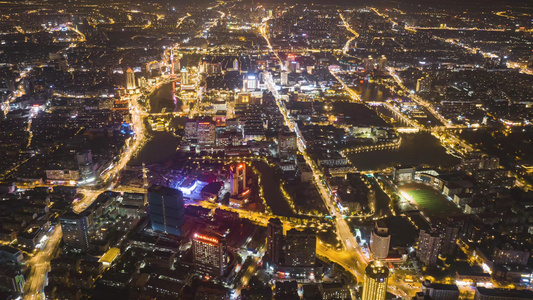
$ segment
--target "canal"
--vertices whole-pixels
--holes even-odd
[[[169,112],[178,112],[183,110],[183,103],[175,94],[176,87],[174,82],[163,85],[158,89],[151,94],[148,99],[150,104],[150,113],[159,113],[164,111]]]
[[[419,132],[411,134],[400,134],[402,141],[400,147],[393,149],[381,150],[366,152],[347,154],[348,157],[356,168],[361,171],[384,169],[399,164],[404,164],[417,166],[426,165],[432,167],[438,167],[447,168],[452,167],[460,162],[459,159],[446,153],[446,149],[442,147],[438,139],[427,132]]]

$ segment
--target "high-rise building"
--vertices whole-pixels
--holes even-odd
[[[460,226],[456,225],[452,223],[442,224],[443,235],[442,236],[442,242],[441,253],[442,255],[447,257],[453,254],[455,250],[457,245],[457,241],[459,237],[460,230]]]
[[[195,266],[195,268],[200,274],[216,276],[222,276],[225,271],[225,266],[227,262],[227,249],[225,237],[221,235],[211,232],[199,232],[194,234],[192,242],[193,259]]]
[[[288,77],[289,73],[286,71],[281,71],[281,85],[283,86],[287,86],[288,84]]]
[[[215,123],[211,121],[213,120],[209,120],[205,119],[207,120],[199,120],[197,126],[197,133],[198,145],[203,146],[215,146],[216,142],[216,128]]]
[[[316,262],[316,233],[312,232],[304,231],[299,231],[295,229],[290,229],[287,233],[285,237],[285,246],[284,265],[289,266],[295,267],[304,266],[314,266]]]
[[[128,68],[126,72],[126,88],[129,90],[135,89],[136,87],[135,76],[134,71],[130,68]]]
[[[183,66],[180,72],[181,74],[181,85],[188,85],[189,83],[188,76],[188,72],[186,68],[184,67]]]
[[[428,232],[425,230],[420,230],[419,237],[418,248],[416,254],[417,258],[428,267],[436,266],[439,255],[441,250],[442,244],[442,236],[434,229]]]
[[[383,71],[382,72],[386,71],[387,65],[387,59],[383,54],[378,60],[378,67],[379,71]]]
[[[87,251],[89,243],[88,229],[89,225],[87,216],[84,214],[67,213],[60,218],[60,221],[63,237],[62,236],[64,242],[67,247],[76,251],[83,252]]]
[[[363,287],[363,291],[362,300],[384,300],[386,296],[389,273],[389,269],[380,261],[371,261],[368,265],[365,270]]]
[[[235,58],[233,62],[233,69],[234,71],[238,71],[240,70],[239,63],[239,62],[237,58]]]
[[[378,260],[384,259],[388,256],[391,236],[388,233],[388,228],[383,220],[379,220],[375,222],[375,226],[371,234],[370,243],[370,249],[373,259]]]
[[[242,192],[246,189],[246,165],[243,163],[240,163],[236,164],[231,164],[230,167],[230,189],[231,195],[236,195]]]
[[[181,227],[184,223],[185,219],[185,210],[182,192],[176,189],[155,185],[149,188],[148,191],[149,215],[151,220],[153,230],[169,234],[180,236],[181,234]]]
[[[185,124],[184,135],[185,140],[190,142],[191,140],[196,139],[197,139],[198,135],[197,134],[198,128],[198,124],[196,120],[192,119],[187,119]]]
[[[268,261],[276,265],[280,263],[282,255],[283,239],[283,225],[281,221],[277,218],[271,218],[268,223],[267,228],[267,249],[266,256]]]
[[[372,72],[374,68],[374,60],[372,56],[368,56],[370,57],[364,59],[363,62],[364,68],[366,72]]]
[[[92,158],[92,154],[91,150],[85,150],[87,151],[79,152],[76,155],[76,159],[79,171],[80,177],[81,180],[85,183],[87,183],[95,181],[96,177],[93,163]]]
[[[530,251],[520,247],[514,246],[508,243],[501,245],[494,248],[493,257],[493,261],[495,265],[514,265],[527,266],[530,255]]]

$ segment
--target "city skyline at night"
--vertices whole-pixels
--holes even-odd
[[[533,299],[533,4],[529,1],[305,1],[215,0],[189,1],[13,0],[0,3],[0,299],[255,299],[454,300]]]

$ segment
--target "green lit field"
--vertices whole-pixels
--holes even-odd
[[[410,201],[415,203],[427,216],[443,216],[456,215],[461,213],[461,211],[443,195],[439,192],[424,184],[416,183],[411,183],[400,186],[399,188],[403,197]]]

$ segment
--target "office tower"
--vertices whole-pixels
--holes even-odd
[[[185,218],[185,211],[182,191],[175,189],[163,186],[153,185],[148,190],[149,214],[151,221],[153,230],[169,234],[180,236],[181,234],[181,226],[183,225]]]
[[[383,220],[379,220],[375,222],[375,226],[371,234],[370,245],[370,249],[373,259],[378,260],[385,259],[388,255],[390,243],[390,236],[388,233],[388,228]]]
[[[182,67],[181,72],[181,85],[188,85],[189,83],[188,72],[186,68],[184,67]]]
[[[288,74],[290,74],[286,71],[281,71],[281,85],[283,86],[287,86],[288,84]]]
[[[224,236],[211,232],[199,232],[194,234],[192,246],[193,252],[193,261],[195,265],[195,269],[200,273],[205,275],[220,276],[224,275],[225,267],[227,259],[227,248],[225,238]]]
[[[92,158],[92,154],[91,150],[87,150],[82,152],[78,152],[76,155],[76,159],[81,179],[84,183],[87,183],[95,181],[96,177],[93,163]]]
[[[126,88],[129,90],[134,89],[136,88],[135,77],[134,71],[130,68],[128,68],[126,72]]]
[[[239,164],[234,164],[230,165],[230,183],[231,195],[236,195],[242,192],[246,189],[246,165],[243,163],[237,163]]]
[[[234,59],[233,64],[233,69],[234,71],[238,71],[240,70],[239,63],[238,59]]]
[[[84,214],[67,213],[60,218],[60,222],[63,236],[63,240],[66,246],[69,248],[79,252],[83,252],[87,251],[89,243],[88,228],[88,220],[86,215]]]
[[[197,133],[198,145],[203,146],[215,146],[216,140],[216,127],[214,123],[210,120],[205,119],[207,120],[204,120],[198,121],[197,129]]]
[[[442,245],[442,238],[440,234],[435,230],[431,230],[429,233],[424,230],[420,230],[419,237],[418,248],[416,254],[418,259],[428,267],[436,266],[438,257],[440,253]]]
[[[362,300],[384,300],[386,296],[389,271],[387,267],[383,263],[379,261],[371,261],[368,265],[365,270],[363,287],[363,291]]]
[[[277,218],[270,218],[267,227],[267,249],[266,256],[268,261],[274,264],[279,264],[281,260],[282,255],[283,239],[283,225],[281,221]]]
[[[313,232],[303,231],[299,231],[295,229],[290,229],[285,237],[285,248],[284,265],[289,266],[297,267],[298,266],[314,266],[316,261],[316,234]]]

